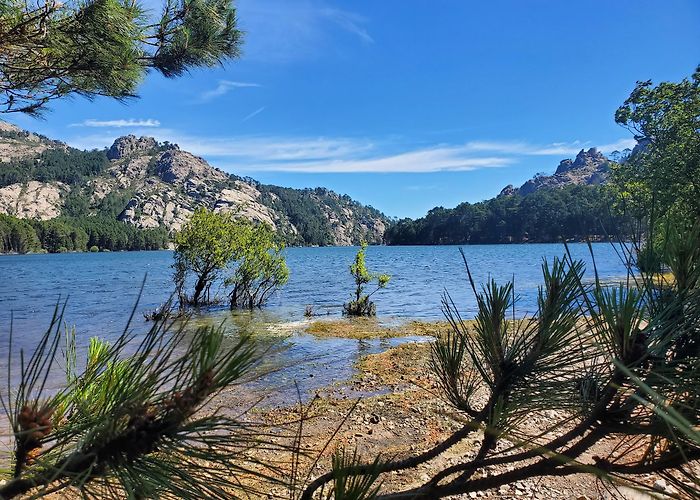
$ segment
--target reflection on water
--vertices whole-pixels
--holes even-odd
[[[113,340],[124,330],[129,313],[139,297],[142,284],[146,279],[130,330],[138,335],[151,326],[143,318],[143,312],[154,309],[167,300],[172,292],[172,252],[164,251],[46,255],[0,256],[0,371],[6,365],[8,332],[12,321],[16,348],[32,349],[49,323],[52,311],[58,301],[67,299],[65,323],[75,325],[79,346],[85,346],[92,335]],[[258,390],[272,388],[271,401],[288,401],[296,380],[304,394],[352,375],[353,363],[360,355],[381,351],[406,339],[360,341],[348,339],[320,339],[304,333],[303,312],[308,303],[316,310],[337,316],[353,288],[348,268],[357,249],[350,247],[292,248],[286,251],[291,280],[270,302],[265,310],[232,313],[225,308],[194,316],[189,327],[223,323],[232,339],[245,332],[255,339],[264,355],[257,370],[260,377],[246,386]],[[440,302],[442,291],[449,292],[466,318],[474,313],[475,303],[469,292],[458,248],[453,246],[424,247],[370,247],[366,256],[370,270],[393,275],[389,286],[374,296],[382,321],[393,322],[410,319],[441,319]],[[476,280],[480,282],[492,277],[501,282],[514,277],[519,298],[518,312],[531,312],[535,309],[537,287],[541,281],[541,259],[561,256],[565,249],[560,245],[533,245],[470,245],[464,249]],[[625,275],[625,267],[609,244],[595,244],[594,248],[598,270],[603,279],[613,281]],[[588,262],[588,279],[592,276],[591,261],[586,244],[570,245],[573,256]]]

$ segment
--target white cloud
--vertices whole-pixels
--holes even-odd
[[[342,138],[324,138],[260,136],[240,136],[215,138],[184,135],[159,133],[156,137],[160,140],[167,140],[179,144],[181,148],[201,156],[223,158],[236,158],[248,162],[253,160],[278,162],[297,161],[310,161],[325,160],[354,157],[373,149],[373,144],[365,140]]]
[[[499,157],[476,157],[472,158],[462,155],[458,148],[434,148],[436,149],[419,150],[393,155],[351,160],[338,160],[307,162],[285,162],[252,164],[242,169],[238,166],[238,170],[251,171],[275,171],[305,173],[425,173],[445,171],[468,171],[487,168],[503,167],[514,163],[514,159]],[[231,168],[237,168],[234,164]]]
[[[468,142],[465,146],[468,150],[476,152],[490,152],[499,154],[531,156],[575,156],[582,149],[588,149],[594,147],[603,153],[609,153],[617,149],[632,148],[637,142],[633,139],[620,139],[612,143],[599,145],[589,141],[583,142],[578,140],[570,142],[560,142],[545,144],[535,144],[524,142],[496,141],[476,141]]]
[[[152,128],[160,127],[160,121],[153,119],[123,119],[105,120],[87,119],[82,122],[71,124],[72,128],[77,126],[82,127],[107,128],[140,127],[154,127]]]
[[[253,173],[261,171],[312,173],[423,173],[447,171],[466,171],[515,165],[528,156],[543,156],[552,157],[543,167],[550,165],[554,169],[556,162],[564,157],[572,157],[582,149],[592,147],[591,143],[576,141],[565,143],[538,144],[510,141],[472,141],[461,145],[443,144],[417,148],[400,148],[390,141],[373,141],[365,138],[262,136],[243,136],[215,137],[187,135],[171,129],[134,129],[130,133],[150,135],[161,141],[176,143],[184,150],[206,158],[215,166],[237,173]],[[96,134],[77,138],[69,143],[74,146],[89,149],[109,146],[114,140],[114,135]],[[623,139],[598,147],[601,151],[606,152],[631,146],[628,140]]]
[[[347,32],[356,36],[362,41],[366,43],[374,43],[374,39],[369,34],[367,30],[361,25],[367,22],[366,18],[363,17],[354,13],[337,9],[327,8],[319,11],[321,15],[331,20]]]
[[[637,145],[637,141],[634,139],[621,139],[609,144],[605,144],[597,146],[600,151],[606,154],[608,154],[614,151],[621,151],[625,149],[633,149]]]
[[[199,102],[207,102],[219,97],[224,96],[232,90],[239,88],[256,88],[262,85],[255,83],[231,81],[229,80],[220,80],[215,88],[204,92],[199,97]]]
[[[241,123],[245,122],[251,119],[264,111],[267,108],[264,106],[262,106],[244,117],[241,121]]]

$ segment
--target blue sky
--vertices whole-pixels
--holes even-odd
[[[168,80],[152,73],[141,87],[140,99],[121,104],[107,99],[58,101],[42,121],[20,116],[6,117],[17,124],[83,148],[108,147],[116,136],[132,133],[175,142],[226,171],[271,183],[295,187],[327,186],[396,217],[418,217],[434,206],[451,207],[463,201],[477,201],[494,196],[507,184],[520,184],[538,172],[552,172],[561,159],[574,156],[579,149],[595,146],[606,152],[632,145],[629,133],[615,124],[612,116],[638,80],[678,80],[691,74],[700,60],[700,2],[693,0],[508,1],[416,0],[238,0],[239,25],[247,32],[243,58],[213,70],[199,70],[184,78]],[[149,0],[145,6],[158,7],[159,0]]]

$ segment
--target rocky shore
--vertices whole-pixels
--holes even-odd
[[[287,429],[291,435],[296,434],[300,413],[304,414],[302,449],[308,455],[300,459],[299,470],[313,478],[328,470],[331,455],[335,449],[356,450],[367,462],[379,455],[386,459],[407,458],[430,448],[461,427],[462,417],[439,396],[436,381],[429,368],[430,344],[426,342],[408,342],[376,354],[366,355],[357,361],[355,374],[351,379],[320,391],[308,405],[253,409],[247,417],[275,428]],[[463,495],[458,498],[602,499],[622,498],[639,499],[652,497],[625,486],[604,484],[589,475],[581,474],[562,478],[556,477],[534,478],[502,486],[497,489]],[[480,443],[480,435],[475,435],[463,441],[435,459],[417,468],[383,475],[382,492],[392,492],[421,485],[439,471],[473,457]],[[333,331],[358,339],[382,336],[415,335],[420,332],[437,334],[447,328],[446,323],[411,323],[395,328],[369,328],[370,322],[352,323],[341,321],[312,322],[306,330],[328,336]],[[543,431],[565,416],[558,412],[549,411],[531,415],[522,425],[530,432]],[[636,478],[642,483],[654,488],[660,498],[677,493],[660,478],[649,475]],[[260,498],[288,497],[289,493],[284,486],[256,483]],[[257,460],[279,462],[281,455],[279,450],[254,452]],[[605,439],[596,446],[595,453],[603,454],[617,443]],[[495,466],[480,473],[485,476],[494,475],[513,468]],[[223,394],[221,401],[230,403],[237,398],[235,393]],[[309,471],[319,453],[321,457],[317,464]],[[510,444],[505,441],[498,446],[506,447]],[[357,393],[367,395],[358,400]]]

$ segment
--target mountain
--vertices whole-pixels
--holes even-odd
[[[624,222],[620,217],[612,215],[609,208],[612,203],[610,196],[600,185],[605,183],[609,175],[611,162],[595,149],[580,151],[574,160],[567,159],[560,162],[554,174],[550,175],[539,174],[519,187],[507,186],[494,198],[473,204],[465,202],[454,208],[435,207],[425,216],[414,220],[404,219],[389,227],[385,235],[385,241],[391,245],[432,244],[480,244],[523,242],[555,242],[563,240],[604,240],[610,235],[620,235]]]
[[[594,147],[586,151],[582,149],[574,160],[566,159],[561,161],[553,175],[537,174],[534,178],[527,181],[519,188],[515,188],[511,185],[506,186],[501,192],[499,196],[509,196],[515,194],[526,195],[544,188],[558,188],[570,185],[598,185],[604,183],[608,176],[610,169],[610,161]]]
[[[161,143],[150,137],[125,136],[117,138],[109,149],[102,151],[81,151],[45,137],[25,131],[7,123],[0,121],[0,213],[23,219],[45,220],[69,217],[108,216],[140,229],[164,228],[171,233],[180,229],[197,207],[205,206],[215,211],[235,212],[247,218],[269,224],[291,245],[352,245],[364,240],[370,243],[381,243],[389,220],[380,211],[324,188],[294,189],[262,184],[252,179],[235,176],[213,167],[203,159],[167,142]]]

